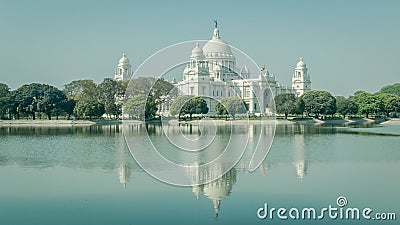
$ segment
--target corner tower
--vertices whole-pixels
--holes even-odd
[[[292,87],[295,91],[297,96],[300,96],[306,92],[311,90],[311,81],[310,77],[307,72],[308,70],[305,63],[303,62],[303,58],[300,58],[300,59],[296,66],[294,70],[294,73],[292,79]]]
[[[123,54],[119,61],[117,68],[117,70],[114,75],[114,80],[119,81],[128,80],[132,76],[131,67],[130,62],[129,64],[129,59],[127,58],[125,53],[123,53]]]

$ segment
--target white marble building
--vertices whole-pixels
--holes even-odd
[[[239,70],[236,66],[236,59],[232,52],[230,47],[225,41],[220,38],[219,31],[216,23],[212,38],[202,47],[197,43],[193,49],[189,58],[189,62],[183,72],[183,79],[173,85],[179,90],[180,95],[192,95],[205,97],[211,114],[215,114],[214,107],[218,100],[226,97],[237,96],[243,99],[248,105],[249,113],[264,115],[271,114],[270,106],[275,95],[283,93],[293,93],[299,96],[311,89],[311,80],[308,74],[306,65],[301,57],[294,70],[291,87],[283,86],[276,81],[274,74],[270,75],[268,71],[253,71],[259,73],[257,78],[252,78],[250,71],[245,66]]]

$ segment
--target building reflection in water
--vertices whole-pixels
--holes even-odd
[[[200,198],[202,194],[208,198],[212,201],[215,213],[215,216],[218,217],[222,201],[225,197],[229,196],[232,190],[233,186],[236,182],[236,177],[237,173],[235,168],[233,168],[225,174],[220,178],[208,183],[200,185],[197,184],[192,186],[192,191],[198,200]]]
[[[124,138],[121,131],[121,134],[119,125],[112,125],[114,126],[110,126],[110,129],[114,128],[115,130],[116,142],[115,140],[116,150],[116,164],[118,175],[119,181],[125,189],[127,184],[129,181],[131,174],[131,170],[132,170],[131,166],[127,163],[128,158],[127,157],[126,150],[126,146]]]
[[[181,160],[190,162],[187,168],[186,175],[192,184],[192,191],[195,197],[198,199],[204,196],[211,200],[216,216],[220,213],[222,201],[231,194],[232,188],[236,182],[237,170],[244,171],[248,171],[249,162],[256,147],[260,144],[267,147],[273,133],[271,126],[265,125],[260,126],[250,125],[243,130],[249,135],[249,140],[245,153],[242,158],[236,166],[221,177],[209,183],[203,183],[210,178],[219,177],[218,174],[222,174],[222,171],[227,171],[227,167],[224,163],[216,164],[208,170],[203,170],[199,169],[199,165],[209,162],[220,154],[218,151],[191,153],[190,157],[183,157],[183,154],[189,154],[184,152],[178,154],[174,153],[173,157]],[[305,141],[306,126],[302,125],[285,125],[278,126],[275,134],[280,137],[291,138],[290,145],[284,145],[284,151],[289,150],[291,159],[289,165],[294,164],[298,179],[302,182],[307,173],[308,167],[308,163],[306,158]],[[163,129],[160,125],[148,124],[146,125],[132,125],[128,128],[130,133],[135,137],[134,140],[142,136],[141,134],[145,129],[150,136],[159,138],[152,144],[156,145],[165,146],[163,142],[158,143],[160,136],[164,136],[163,132],[167,132],[171,135],[191,135],[195,136],[199,135],[198,127],[189,125],[185,126],[169,126]],[[129,181],[131,174],[131,169],[124,158],[124,140],[121,135],[121,141],[116,142],[119,144],[117,153],[119,160],[118,176],[121,184],[125,187]],[[259,169],[263,174],[267,174],[273,165],[280,162],[270,158],[262,163]],[[227,127],[219,126],[217,134],[229,136],[230,132],[226,131]],[[223,139],[218,138],[214,141],[220,142],[216,149],[220,148],[224,146]],[[261,135],[260,139],[256,138]]]
[[[118,168],[118,174],[120,183],[122,184],[125,189],[127,184],[131,175],[131,167],[127,164],[124,162],[122,162]]]
[[[294,138],[293,145],[294,143],[293,150],[293,165],[294,165],[296,169],[297,176],[302,182],[307,172],[308,168],[308,164],[306,159],[306,155],[304,143],[304,126],[300,126],[301,132],[300,134],[294,134]]]
[[[303,181],[306,175],[307,175],[309,162],[308,162],[306,153],[305,144],[305,133],[312,133],[317,131],[313,130],[311,131],[306,129],[310,129],[310,126],[299,124],[292,124],[288,125],[281,125],[277,126],[274,141],[278,142],[282,145],[273,145],[272,150],[274,153],[272,154],[277,154],[276,152],[280,152],[291,151],[291,157],[290,162],[295,168],[296,174],[299,180]],[[281,162],[277,160],[273,156],[266,158],[259,168],[262,175],[266,175],[274,164]],[[285,140],[281,140],[281,138],[289,138],[291,145],[287,146],[286,143],[289,143]],[[316,128],[311,128],[312,129]]]

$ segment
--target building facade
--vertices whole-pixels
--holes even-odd
[[[215,114],[215,106],[219,99],[234,96],[242,98],[248,106],[249,113],[264,115],[272,115],[271,106],[274,96],[283,93],[295,93],[298,97],[311,89],[311,80],[306,65],[301,57],[295,68],[291,86],[284,86],[279,84],[276,79],[274,74],[271,74],[267,71],[261,70],[256,78],[252,78],[251,74],[246,65],[239,70],[236,66],[236,60],[229,45],[225,41],[220,38],[218,26],[216,25],[211,39],[202,47],[197,43],[193,49],[189,58],[189,61],[184,70],[182,80],[174,84],[180,95],[188,95],[201,96],[206,99],[209,109],[209,114]]]

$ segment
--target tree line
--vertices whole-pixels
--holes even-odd
[[[72,116],[78,119],[87,119],[98,118],[105,114],[109,117],[113,117],[118,118],[122,112],[122,100],[127,84],[126,82],[118,82],[106,77],[100,84],[96,84],[93,80],[77,80],[65,85],[62,90],[50,85],[37,83],[25,84],[15,90],[11,90],[6,84],[0,83],[0,119],[11,119],[30,118],[34,120],[38,117],[41,119],[44,114],[50,120],[54,117],[58,118],[62,116],[68,119]]]
[[[204,98],[191,96],[179,96],[171,83],[163,80],[151,77],[143,77],[132,80],[129,85],[123,81],[115,81],[110,78],[106,78],[98,85],[92,80],[77,80],[64,85],[62,90],[47,84],[32,83],[23,85],[15,90],[11,90],[6,84],[0,83],[0,118],[5,119],[35,118],[44,116],[50,120],[55,116],[58,120],[59,115],[70,120],[72,116],[77,119],[88,119],[99,118],[105,115],[110,118],[119,118],[123,113],[135,118],[153,119],[158,116],[159,111],[165,102],[169,101],[171,115],[183,116],[188,114],[191,119],[193,114],[207,114],[209,110]],[[340,115],[345,118],[347,116],[362,115],[366,117],[377,116],[398,117],[400,112],[400,83],[383,87],[379,92],[373,94],[363,91],[357,91],[354,95],[347,98],[340,96],[333,97],[328,91],[315,90],[307,92],[298,98],[293,94],[280,94],[275,97],[275,106],[278,114],[282,114],[286,118],[290,115],[305,115],[316,118],[330,116]],[[214,109],[218,115],[230,116],[234,119],[236,114],[246,113],[248,106],[243,100],[237,97],[228,97],[218,101]],[[122,107],[124,97],[128,100]]]
[[[344,118],[347,116],[364,116],[367,118],[374,116],[399,117],[400,109],[400,83],[384,86],[378,93],[371,93],[363,91],[357,91],[354,95],[347,98],[340,96],[333,97],[328,91],[314,90],[305,93],[299,97],[297,97],[293,94],[280,94],[275,97],[275,101],[277,113],[284,115],[285,119],[287,119],[288,115],[302,115],[306,114],[308,116],[318,118],[321,116],[328,116],[333,117],[338,114]]]

